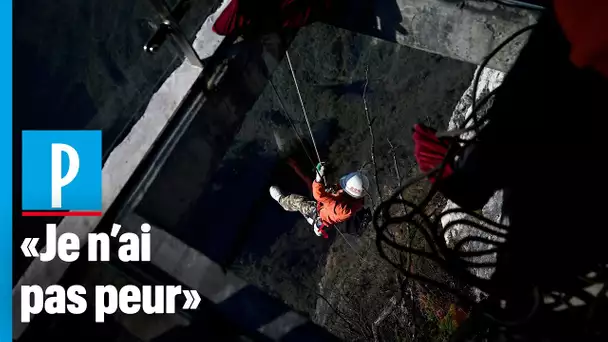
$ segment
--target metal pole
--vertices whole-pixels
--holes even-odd
[[[185,56],[189,63],[200,68],[203,68],[203,63],[196,51],[186,37],[179,24],[179,18],[175,18],[166,4],[164,0],[148,0],[159,15],[161,22],[157,30],[151,39],[144,45],[144,50],[150,53],[155,53],[166,39],[167,35],[173,38],[173,43],[178,51]]]

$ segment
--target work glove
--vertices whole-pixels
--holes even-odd
[[[425,173],[430,171],[439,166],[440,166],[447,154],[449,146],[449,140],[437,138],[435,130],[422,124],[416,124],[414,127],[413,139],[415,144],[414,153],[416,159],[420,170]],[[447,162],[441,174],[436,173],[428,177],[433,184],[438,179],[444,179],[453,173],[453,169],[451,164]]]
[[[317,164],[316,169],[316,179],[315,177],[316,182],[320,183],[323,181],[325,174],[325,167],[323,162],[321,162]]]

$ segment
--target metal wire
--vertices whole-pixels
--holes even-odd
[[[287,110],[280,96],[276,87],[272,81],[272,79],[269,79],[272,88],[281,108],[282,108],[282,112],[288,121],[303,149],[313,168],[314,168],[316,163],[314,162],[312,157],[308,151],[308,149],[303,140],[291,116]]]
[[[304,103],[299,88],[297,80],[288,50],[286,50],[285,53],[288,64],[296,89],[301,106],[302,111],[305,119],[318,160],[319,163],[321,163],[321,159],[316,143],[312,130],[311,126]],[[348,240],[338,227],[334,225],[334,227],[343,238],[355,254],[358,255],[361,260],[363,259]],[[288,115],[288,119],[296,135],[302,144],[306,152],[306,148],[301,138],[298,133],[294,124],[290,117]],[[279,96],[276,88],[272,82],[271,83],[275,93],[280,103],[286,114],[287,112]],[[312,164],[312,159],[307,151],[306,153]]]
[[[285,53],[289,68],[294,82],[303,113],[311,138],[319,163],[321,162],[321,158],[314,137],[309,119],[307,113],[299,88],[297,80],[292,64],[288,50],[286,50]]]
[[[333,226],[344,239],[354,253],[358,255],[361,260],[364,261],[363,257],[359,254],[348,240],[346,237],[337,226]]]

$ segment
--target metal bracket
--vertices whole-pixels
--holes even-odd
[[[144,50],[151,54],[156,53],[167,39],[171,37],[174,46],[192,65],[203,68],[203,63],[197,53],[184,34],[180,27],[179,22],[183,17],[185,13],[185,7],[189,4],[189,0],[181,0],[173,12],[168,8],[164,0],[148,0],[155,9],[159,16],[160,20],[156,30],[152,36],[144,46]]]

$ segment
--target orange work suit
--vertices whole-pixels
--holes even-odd
[[[356,199],[348,195],[342,189],[334,193],[327,192],[323,184],[315,181],[312,184],[312,190],[314,199],[317,201],[317,211],[320,219],[325,226],[329,226],[346,221],[353,217],[363,206],[363,199]]]

